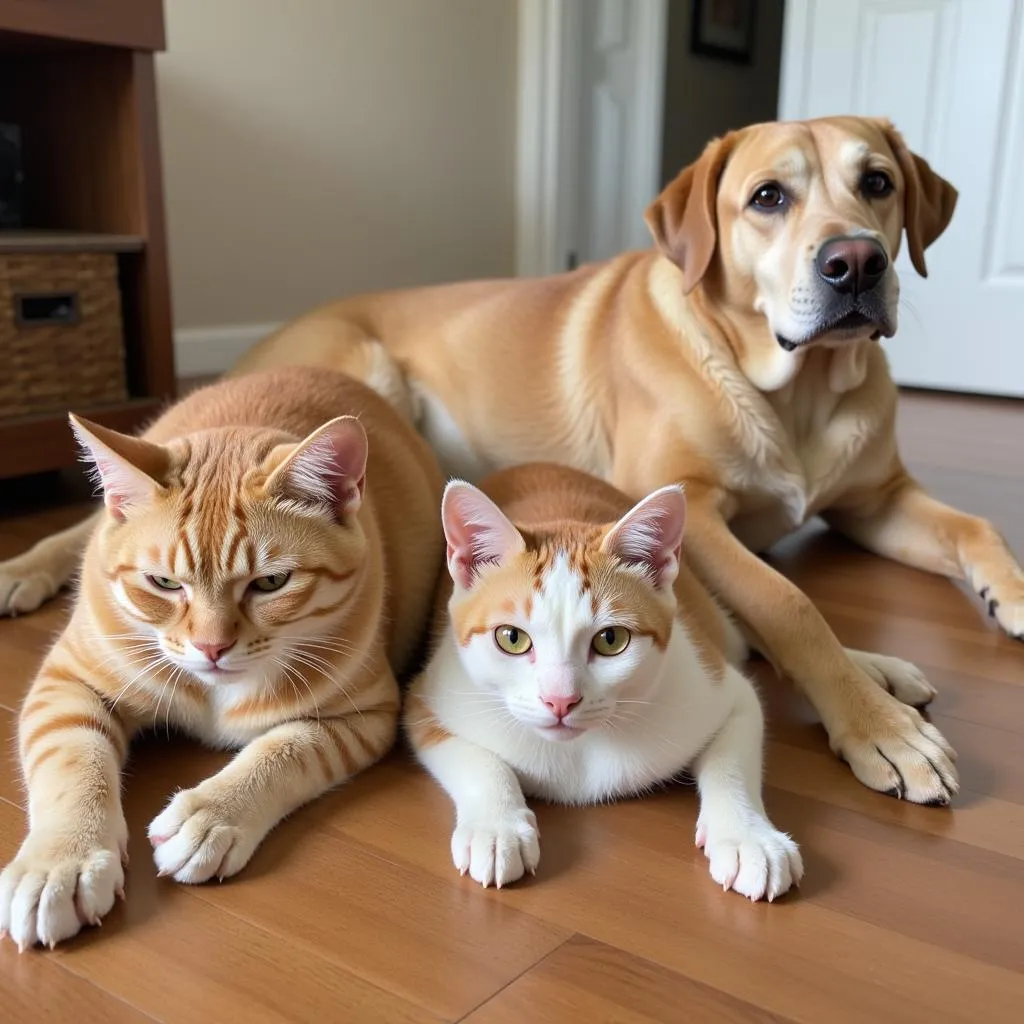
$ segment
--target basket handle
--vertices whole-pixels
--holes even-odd
[[[80,322],[79,297],[76,291],[14,294],[15,321],[17,325],[25,327],[63,325],[74,325]]]

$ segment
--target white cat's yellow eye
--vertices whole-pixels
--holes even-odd
[[[287,583],[291,576],[291,572],[281,572],[257,578],[250,583],[251,588],[262,593],[268,593],[276,591],[280,589]]]
[[[623,626],[610,626],[600,631],[593,637],[591,645],[593,651],[600,656],[608,657],[620,654],[628,647],[631,640],[631,632]]]
[[[517,627],[510,625],[501,625],[494,632],[495,641],[498,647],[507,654],[517,656],[525,654],[532,648],[532,640],[528,633]]]
[[[160,589],[170,591],[178,591],[182,589],[182,584],[174,579],[162,576],[150,575],[147,578],[151,584]]]

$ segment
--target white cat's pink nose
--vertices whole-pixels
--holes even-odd
[[[211,662],[216,663],[221,656],[231,649],[234,645],[236,641],[227,641],[199,642],[193,641],[193,646],[207,656]]]
[[[540,699],[548,709],[552,711],[560,720],[567,716],[570,711],[580,703],[582,699],[581,695],[563,696],[551,696],[542,694]]]

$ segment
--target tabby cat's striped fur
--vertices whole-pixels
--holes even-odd
[[[425,443],[374,392],[336,373],[295,368],[226,381],[194,394],[171,409],[139,440],[74,419],[74,427],[102,482],[106,506],[88,544],[73,618],[40,670],[20,713],[19,748],[28,791],[29,832],[16,858],[0,876],[0,925],[23,948],[38,942],[52,945],[105,915],[123,889],[127,830],[121,806],[119,775],[133,734],[154,723],[175,725],[211,745],[242,749],[223,770],[193,789],[179,792],[148,830],[159,870],[185,883],[232,875],[245,865],[267,832],[286,814],[378,759],[393,744],[400,700],[396,679],[417,649],[443,547],[436,511],[442,488],[441,472]]]

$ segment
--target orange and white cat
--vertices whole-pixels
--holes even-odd
[[[123,890],[127,832],[120,796],[120,774],[133,734],[154,723],[174,725],[214,747],[242,749],[225,768],[193,789],[178,792],[148,828],[159,873],[192,884],[232,875],[245,866],[268,831],[290,812],[379,759],[393,744],[400,707],[396,675],[408,668],[422,638],[444,549],[436,513],[444,480],[428,447],[385,401],[360,383],[330,371],[294,368],[253,375],[201,389],[172,408],[140,440],[72,418],[75,431],[102,484],[105,506],[87,547],[73,616],[39,672],[20,713],[19,750],[28,792],[29,831],[14,861],[0,874],[0,925],[23,949],[38,942],[52,946],[105,915]]]
[[[539,865],[537,822],[523,795],[580,805],[639,794],[690,769],[697,781],[701,802],[696,834],[716,881],[755,900],[777,897],[799,882],[803,869],[797,845],[768,821],[761,797],[763,714],[752,683],[728,662],[745,658],[745,645],[736,628],[680,560],[686,503],[679,486],[661,488],[636,505],[605,482],[568,468],[537,463],[507,470],[485,480],[483,491],[459,480],[448,484],[441,507],[452,586],[442,588],[435,650],[409,692],[404,721],[414,751],[455,803],[456,825],[451,846],[455,866],[485,886],[510,883]]]

